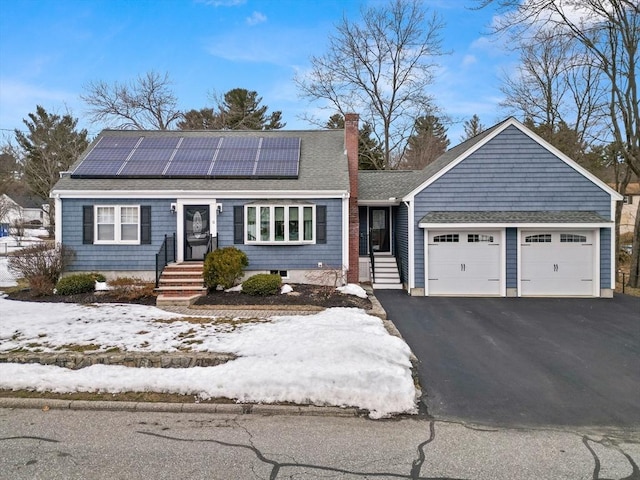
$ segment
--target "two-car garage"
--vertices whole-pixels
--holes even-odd
[[[493,230],[459,228],[450,230],[426,229],[425,294],[437,296],[539,296],[598,296],[599,290],[597,253],[599,249],[597,230],[580,230],[553,228],[547,229],[511,229],[515,235],[507,236],[505,227]]]

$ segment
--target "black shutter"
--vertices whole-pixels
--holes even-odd
[[[234,244],[244,244],[244,206],[234,206]]]
[[[91,204],[87,206],[83,206],[83,244],[94,244],[94,222],[93,218],[94,208]]]
[[[316,243],[321,244],[327,244],[326,221],[326,206],[322,206],[318,205],[316,208]]]
[[[141,206],[140,209],[141,231],[141,235],[140,244],[151,244],[151,206]]]

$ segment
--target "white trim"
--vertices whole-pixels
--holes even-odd
[[[414,208],[414,203],[410,201],[405,202],[407,206],[408,238],[408,289],[410,294],[415,285],[415,270],[414,266],[415,258],[415,245]]]
[[[54,238],[56,243],[63,243],[62,232],[62,219],[63,215],[62,208],[62,199],[58,196],[54,196],[54,206],[55,210],[54,214],[55,222]]]
[[[244,244],[249,245],[307,245],[316,243],[316,228],[317,224],[316,213],[316,204],[310,204],[284,203],[268,203],[262,204],[258,203],[244,204]],[[291,207],[296,207],[298,211],[298,240],[288,240],[290,223],[289,216]],[[275,239],[275,208],[283,208],[284,238],[280,241]],[[269,240],[261,240],[261,208],[269,208]],[[252,240],[248,238],[248,208],[256,208],[256,239]],[[311,239],[307,240],[304,239],[304,210],[310,207],[312,216]]]
[[[343,198],[348,197],[348,192],[340,190],[332,191],[314,191],[310,190],[300,191],[290,191],[274,192],[269,190],[261,191],[243,191],[193,190],[195,191],[183,190],[112,190],[108,191],[102,190],[57,190],[51,193],[63,198],[117,199],[121,198],[132,199],[156,199],[179,198],[186,195],[191,199],[208,200],[213,194],[219,199],[294,199]]]
[[[349,214],[349,197],[347,194],[342,200],[342,266],[343,274],[349,269],[350,263],[350,227],[349,223],[350,219]]]
[[[424,237],[423,246],[424,254],[423,252],[424,266],[423,270],[424,272],[424,296],[429,296],[429,284],[428,277],[429,279],[428,271],[429,273],[428,262],[428,240],[429,230],[424,228],[423,233]]]
[[[94,245],[141,245],[141,221],[140,204],[135,204],[113,205],[96,204],[92,206],[94,212],[93,217]],[[122,208],[133,208],[137,210],[137,238],[134,240],[122,240]],[[114,236],[113,240],[100,240],[98,234],[99,219],[98,210],[101,208],[106,208],[113,209],[114,220],[113,224],[114,230],[113,234]]]
[[[615,269],[616,261],[617,248],[615,234],[615,230],[614,226],[609,228],[610,234],[610,248],[611,252],[610,263],[610,288],[615,291],[616,285],[616,273]]]
[[[601,282],[601,278],[600,274],[601,270],[601,233],[600,229],[596,229],[593,231],[594,241],[594,250],[593,254],[594,270],[594,279],[592,287],[592,292],[595,297],[600,297]]]
[[[512,125],[554,155],[574,170],[582,175],[611,196],[613,200],[622,200],[623,196],[557,149],[527,128],[515,118],[511,117],[501,125],[479,142],[467,150],[461,155],[430,177],[427,180],[403,197],[403,200],[409,200],[440,178],[467,158],[485,145]]]
[[[177,198],[176,202],[176,261],[179,263],[184,261],[184,207],[190,205],[209,205],[210,233],[213,236],[217,236],[217,207],[218,203],[216,199],[211,198],[211,191],[208,198],[206,199],[194,197]]]
[[[606,228],[611,227],[612,222],[600,223],[511,223],[502,222],[490,223],[436,223],[420,222],[418,227],[423,228],[446,230],[451,229],[466,229],[473,228],[477,229],[484,228],[508,228],[547,229],[553,228],[556,229],[585,229]]]

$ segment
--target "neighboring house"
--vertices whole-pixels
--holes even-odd
[[[279,271],[289,282],[330,281],[325,272],[342,269],[348,282],[373,281],[375,288],[403,287],[413,295],[552,296],[611,296],[613,291],[614,246],[612,240],[614,206],[621,196],[512,118],[455,147],[421,171],[357,171],[358,116],[349,113],[343,130],[307,131],[103,131],[51,191],[56,204],[56,240],[74,249],[77,255],[69,270],[154,277],[157,255],[166,239],[176,238],[177,263],[202,259],[211,248],[235,245],[249,257],[248,273]]]
[[[45,209],[48,207],[41,200],[31,195],[15,194],[8,195],[2,193],[0,200],[3,204],[2,212],[6,212],[0,219],[0,224],[5,224],[12,225],[18,222],[39,227],[48,225],[48,215],[45,215]]]
[[[629,183],[623,195],[624,198],[620,223],[620,234],[628,233],[632,233],[634,230],[635,223],[638,210],[638,205],[640,202],[640,182],[633,183]]]

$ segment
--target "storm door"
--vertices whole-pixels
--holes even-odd
[[[209,205],[185,205],[184,210],[184,261],[199,261],[203,260],[207,253],[210,239],[210,209]]]
[[[369,212],[370,216],[369,223],[372,249],[374,253],[390,253],[390,221],[389,208],[385,207],[370,207]]]

